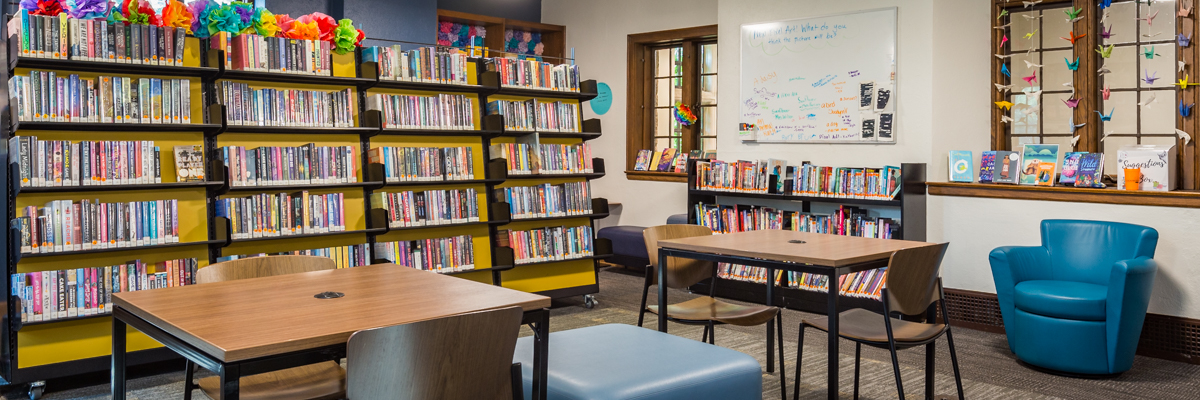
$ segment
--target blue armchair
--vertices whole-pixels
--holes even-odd
[[[1042,246],[1033,247],[1000,247],[992,251],[989,258],[1010,349],[1022,361],[1045,369],[1075,374],[1094,375],[1118,374],[1130,369],[1147,310],[1157,266],[1153,258],[1159,234],[1154,228],[1123,223],[1075,220],[1044,220],[1041,225]]]

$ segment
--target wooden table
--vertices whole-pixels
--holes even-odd
[[[125,399],[126,324],[130,325],[195,363],[219,375],[223,385],[223,400],[237,400],[239,377],[345,357],[346,342],[353,333],[360,330],[421,321],[491,309],[519,306],[526,312],[522,324],[532,324],[535,332],[534,379],[533,398],[544,399],[546,394],[547,346],[550,298],[390,264],[377,264],[366,266],[117,294],[113,295],[113,319],[112,395],[115,400]],[[313,296],[328,291],[344,293],[342,298],[318,299]]]
[[[659,241],[659,265],[667,265],[667,256],[737,264],[766,268],[768,277],[774,277],[776,270],[809,273],[828,276],[831,283],[836,283],[842,275],[887,266],[891,254],[897,250],[934,245],[930,243],[887,239],[877,239],[781,230],[760,230],[745,232]],[[827,298],[827,314],[829,318],[828,345],[828,399],[838,399],[838,346],[839,340],[838,290],[829,290]],[[774,365],[774,321],[767,324],[767,365]],[[667,304],[666,284],[658,284],[658,305]],[[774,283],[766,285],[766,305],[772,305]],[[667,332],[667,319],[659,317],[659,331]],[[666,282],[666,268],[658,268],[659,282]],[[785,397],[787,388],[782,388]]]

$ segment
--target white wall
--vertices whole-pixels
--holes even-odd
[[[575,47],[585,75],[610,84],[614,90],[613,110],[602,117],[606,133],[594,150],[608,161],[609,171],[619,171],[624,164],[625,47],[627,34],[719,23],[719,70],[722,78],[718,86],[718,104],[736,105],[738,94],[738,35],[741,24],[824,15],[895,6],[899,8],[896,145],[744,144],[736,140],[737,107],[722,107],[718,113],[718,156],[722,159],[782,158],[794,163],[804,160],[827,165],[892,165],[904,162],[928,162],[930,181],[946,181],[946,155],[949,150],[969,149],[976,153],[988,149],[990,138],[990,31],[992,24],[987,0],[845,0],[836,2],[812,0],[764,0],[755,2],[720,0],[718,4],[678,1],[609,1],[543,0],[543,21],[568,26],[568,45]],[[1150,312],[1200,319],[1200,274],[1193,272],[1200,260],[1200,246],[1189,245],[1200,224],[1200,210],[1175,208],[930,196],[928,204],[928,240],[951,242],[942,271],[947,287],[995,292],[987,256],[993,248],[1006,245],[1037,245],[1040,220],[1055,218],[1099,219],[1143,224],[1160,230],[1160,239],[1156,259],[1161,262]],[[684,185],[625,181],[622,173],[615,172],[593,184],[597,193],[624,204],[623,224],[655,225],[671,214],[684,212]]]

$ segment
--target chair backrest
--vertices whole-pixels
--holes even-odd
[[[332,258],[302,255],[279,255],[277,256],[253,257],[222,262],[210,265],[197,271],[196,280],[199,284],[207,283],[281,275],[296,273],[335,269],[336,265]]]
[[[658,251],[658,241],[712,235],[711,228],[697,225],[670,224],[645,228],[643,235],[651,265],[647,272],[652,275],[652,282],[657,283]],[[666,272],[667,276],[667,286],[673,288],[685,288],[712,276],[713,271],[711,262],[671,257],[668,261]]]
[[[445,399],[449,400],[504,399],[513,397],[512,365],[522,314],[521,307],[512,307],[412,323],[358,331],[351,336],[347,345],[347,398],[351,400],[398,399]]]
[[[1144,257],[1154,258],[1159,233],[1153,228],[1133,224],[1103,221],[1075,220],[1043,220],[1041,226],[1042,243],[1050,256],[1053,270],[1052,279],[1108,285],[1112,265],[1117,261]]]
[[[939,273],[940,265],[949,243],[942,243],[937,245],[906,249],[894,252],[890,258],[886,280],[888,306],[891,311],[897,311],[907,315],[920,315],[926,312],[929,306],[941,296],[937,284]]]

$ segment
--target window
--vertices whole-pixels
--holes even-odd
[[[993,150],[1016,150],[1025,144],[1059,144],[1060,154],[1072,150],[1105,153],[1105,174],[1115,175],[1117,152],[1123,146],[1134,144],[1176,144],[1182,189],[1193,189],[1200,181],[1192,172],[1197,164],[1196,156],[1174,134],[1177,128],[1194,135],[1199,126],[1195,117],[1181,117],[1178,106],[1196,103],[1196,89],[1181,89],[1175,83],[1186,75],[1199,75],[1194,68],[1200,64],[1200,52],[1177,45],[1177,33],[1189,39],[1197,30],[1190,18],[1176,18],[1178,4],[1174,1],[1115,1],[1105,9],[1098,8],[1100,0],[1046,2],[1028,8],[1021,3],[997,0],[994,12],[993,48],[997,56],[993,58],[993,101],[1013,102],[1012,111],[996,109],[993,115]],[[1083,20],[1071,23],[1066,17],[1073,7],[1081,7]],[[1077,100],[1077,107],[1071,108],[1063,103]],[[1077,60],[1079,64],[1074,71],[1068,67]],[[1181,72],[1180,63],[1187,65]]]
[[[632,171],[638,150],[662,150],[670,147],[684,153],[692,151],[715,151],[716,144],[717,88],[717,60],[716,25],[702,27],[629,35],[628,69],[627,148],[626,170],[628,179],[683,181],[681,174],[648,173]],[[677,103],[687,105],[698,118],[694,124],[683,126],[674,116]]]

